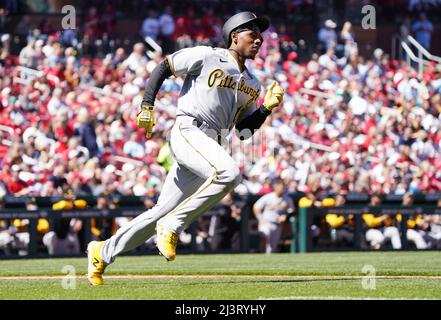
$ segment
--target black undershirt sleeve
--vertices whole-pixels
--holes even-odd
[[[155,98],[164,80],[172,75],[172,72],[167,59],[164,59],[159,65],[155,67],[150,76],[148,80],[146,85],[142,102],[143,105],[146,104],[150,106],[154,106]]]
[[[239,132],[239,136],[242,141],[251,137],[257,129],[259,129],[266,119],[269,114],[270,116],[271,111],[267,109],[262,105],[257,109],[250,115],[237,124],[236,123],[236,128]]]

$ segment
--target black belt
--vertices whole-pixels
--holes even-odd
[[[199,120],[195,118],[194,117],[193,124],[193,125],[199,128],[201,128],[205,123],[204,122]],[[222,136],[219,134],[218,133],[216,139],[218,144],[221,145],[222,145]],[[208,126],[207,128],[209,128]]]
[[[195,118],[193,121],[193,125],[194,125],[199,128],[204,124],[203,122]]]

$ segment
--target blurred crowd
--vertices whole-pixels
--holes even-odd
[[[27,43],[16,56],[11,53],[11,35],[1,35],[0,71],[0,196],[47,196],[62,195],[65,186],[69,185],[75,194],[101,196],[105,194],[146,196],[153,205],[167,173],[174,161],[166,139],[174,122],[177,100],[184,79],[169,78],[165,81],[156,99],[155,110],[157,120],[152,138],[148,140],[135,123],[146,81],[166,52],[194,45],[219,45],[221,20],[213,11],[206,13],[211,17],[198,22],[211,28],[195,28],[193,19],[173,19],[170,6],[160,12],[151,11],[139,30],[142,41],[135,44],[131,50],[106,45],[105,34],[112,32],[112,18],[108,19],[109,23],[96,25],[98,11],[90,10],[85,29],[90,38],[103,36],[98,55],[88,45],[88,36],[80,38],[74,32],[54,33],[49,30],[33,29],[26,35]],[[327,20],[317,36],[319,46],[306,63],[298,60],[297,45],[280,27],[264,33],[264,43],[258,57],[247,65],[266,88],[275,79],[286,89],[283,104],[275,110],[253,139],[231,145],[232,156],[240,163],[243,179],[235,191],[239,195],[273,193],[275,179],[281,179],[288,193],[303,192],[308,200],[356,192],[374,194],[399,194],[441,191],[441,76],[441,65],[429,64],[419,79],[416,69],[401,61],[393,60],[378,47],[371,56],[361,56],[349,21],[337,32],[335,22]],[[153,50],[149,38],[169,48],[163,52]],[[202,243],[209,230],[200,233]]]
[[[264,43],[259,56],[248,64],[265,88],[275,78],[286,90],[284,102],[271,116],[256,136],[266,138],[249,140],[232,148],[232,156],[240,162],[244,179],[236,192],[266,194],[271,188],[267,185],[276,177],[282,178],[290,191],[339,194],[350,192],[387,193],[428,192],[441,190],[440,124],[441,96],[440,66],[434,63],[427,66],[420,80],[415,69],[402,61],[391,60],[381,49],[376,49],[370,57],[359,56],[356,40],[347,22],[334,42],[326,43],[305,63],[298,63],[296,51],[284,53],[281,47],[282,40],[274,30],[264,34]],[[164,57],[158,52],[148,50],[143,42],[135,43],[132,52],[119,48],[99,59],[79,54],[77,46],[63,43],[63,38],[33,30],[29,35],[27,44],[16,57],[9,53],[10,37],[2,35],[0,95],[0,137],[3,142],[0,146],[1,165],[0,194],[25,195],[45,195],[60,194],[63,181],[72,186],[78,194],[96,194],[115,191],[125,195],[145,195],[150,185],[159,188],[173,161],[167,142],[167,135],[174,122],[176,103],[183,79],[167,79],[156,99],[157,122],[152,139],[146,140],[142,131],[136,127],[135,119],[149,74]],[[327,20],[324,27],[334,29],[333,21]],[[261,153],[261,157],[246,156]]]

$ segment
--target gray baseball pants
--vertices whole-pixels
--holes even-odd
[[[104,242],[101,254],[104,262],[111,263],[120,254],[132,250],[142,244],[155,233],[155,228],[157,224],[168,230],[178,234],[184,230],[188,225],[212,207],[237,186],[240,180],[240,172],[238,166],[225,149],[217,143],[216,138],[208,135],[194,124],[194,118],[186,116],[178,116],[176,122],[171,131],[170,146],[175,157],[176,162],[168,174],[161,191],[157,204],[122,227],[110,238]]]

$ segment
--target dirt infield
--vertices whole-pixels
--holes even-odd
[[[285,279],[303,279],[330,280],[334,279],[355,280],[362,279],[366,276],[337,276],[315,275],[304,275],[306,276],[298,275],[224,275],[157,275],[154,274],[150,275],[109,275],[104,277],[107,279],[168,279],[172,278],[181,279],[252,279],[272,279],[276,278]],[[54,275],[48,276],[43,275],[41,276],[0,276],[0,280],[60,280],[69,275]],[[383,276],[375,276],[376,279],[402,279],[425,280],[441,280],[441,276],[399,275],[395,275]],[[86,275],[79,275],[78,278],[86,278]]]

